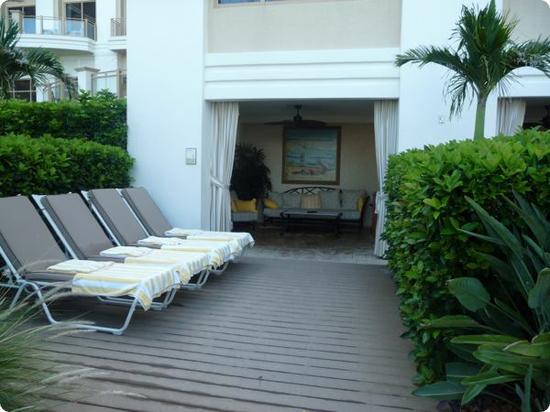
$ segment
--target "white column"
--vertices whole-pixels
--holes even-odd
[[[77,73],[77,77],[78,91],[83,90],[91,92],[93,89],[93,75],[99,72],[99,70],[94,68],[86,67],[82,67],[74,69]]]
[[[131,34],[128,38],[128,111],[129,133],[128,151],[135,159],[134,175],[135,183],[148,189],[170,221],[175,226],[195,228],[204,227],[209,211],[208,205],[202,201],[208,198],[204,192],[205,184],[204,179],[208,165],[206,152],[209,148],[203,145],[205,105],[203,98],[203,86],[205,30],[205,9],[208,3],[202,0],[170,1],[170,9],[156,16],[152,14],[151,3],[144,0],[128,1],[128,30]],[[185,148],[197,148],[197,165],[185,165]]]
[[[430,144],[438,144],[454,139],[465,139],[473,137],[475,121],[475,100],[471,106],[466,105],[461,116],[449,119],[450,103],[444,94],[446,80],[448,79],[448,70],[436,65],[430,64],[420,68],[415,65],[407,65],[401,68],[400,92],[399,151]],[[401,47],[402,51],[421,46],[442,46],[449,45],[449,38],[460,16],[463,5],[476,4],[483,8],[489,0],[402,0],[402,20]],[[491,96],[488,103],[486,121],[486,136],[496,135],[497,96]],[[497,0],[497,7],[502,8],[502,0]]]

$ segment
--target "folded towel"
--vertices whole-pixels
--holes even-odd
[[[188,239],[206,239],[204,240],[213,239],[236,240],[242,248],[255,246],[255,241],[251,234],[246,232],[228,232],[206,231],[191,229],[173,228],[165,232],[166,237],[167,236],[186,237]]]
[[[48,267],[47,270],[53,272],[73,274],[76,273],[88,273],[96,271],[110,266],[114,264],[114,262],[106,261],[97,261],[85,260],[71,259]]]
[[[180,279],[178,275],[166,265],[124,264],[112,263],[111,265],[88,273],[77,273],[73,279],[72,284],[72,291],[77,294],[93,296],[109,296],[113,297],[126,296],[131,296],[137,298],[142,307],[146,310],[150,308],[153,300],[164,293],[168,292],[175,287],[179,287]]]
[[[149,254],[154,250],[144,247],[121,246],[117,246],[100,252],[100,255],[106,257],[137,257],[144,256]]]
[[[200,234],[204,232],[203,230],[195,229],[171,228],[173,229],[171,229],[166,231],[165,234],[166,236],[183,237]]]
[[[183,240],[178,238],[167,238],[161,237],[151,236],[149,237],[138,241],[138,244],[144,246],[155,246],[172,245],[176,245],[180,244]]]

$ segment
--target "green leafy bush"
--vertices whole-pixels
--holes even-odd
[[[47,134],[61,138],[82,138],[100,143],[126,148],[127,138],[126,101],[117,98],[111,92],[100,92],[97,96],[93,97],[86,93],[81,94],[78,100],[72,101],[32,103],[15,99],[5,100],[0,100],[0,136],[11,134],[22,134],[37,138]]]
[[[517,195],[517,204],[507,201],[516,212],[519,224],[509,229],[491,216],[473,200],[467,199],[483,223],[485,234],[468,233],[496,246],[496,254],[480,254],[491,265],[492,275],[485,283],[474,277],[463,277],[451,279],[448,284],[450,292],[466,310],[466,315],[448,315],[430,322],[425,328],[444,331],[455,335],[450,341],[450,345],[461,358],[461,362],[447,363],[447,380],[422,387],[416,391],[417,395],[441,399],[461,399],[463,406],[483,394],[514,404],[524,412],[547,410],[550,405],[550,223],[538,208],[528,203],[521,197]]]
[[[432,382],[443,377],[449,354],[442,330],[425,330],[421,326],[444,315],[461,313],[460,305],[447,288],[447,282],[453,278],[467,276],[486,281],[490,268],[479,252],[492,253],[495,245],[480,239],[473,239],[461,230],[478,231],[483,225],[466,200],[466,196],[471,197],[506,226],[516,220],[515,211],[502,199],[502,195],[510,196],[514,190],[539,206],[545,214],[550,210],[550,133],[530,130],[511,138],[501,137],[477,141],[453,142],[443,145],[405,152],[390,158],[385,188],[389,198],[385,237],[389,244],[388,259],[396,280],[401,303],[401,314],[408,330],[405,336],[412,339],[415,347],[412,353],[418,369],[417,383]]]
[[[7,196],[19,194],[27,195],[35,193],[51,194],[95,188],[110,187],[124,187],[129,185],[130,181],[129,173],[133,163],[132,159],[123,149],[79,139],[60,139],[47,136],[40,139],[34,139],[27,136],[19,136],[13,135],[0,138],[0,196]]]

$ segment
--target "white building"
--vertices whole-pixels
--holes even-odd
[[[10,0],[3,3],[0,9],[1,16],[6,19],[12,19],[18,23],[22,34],[18,46],[23,47],[42,47],[50,49],[59,56],[68,74],[78,82],[78,88],[94,92],[104,89],[108,89],[121,96],[126,95],[126,0],[108,0],[86,1],[64,0]],[[63,97],[64,89],[57,83],[46,89],[32,87],[29,81],[21,80],[16,86],[17,96],[21,98],[44,100]]]
[[[437,66],[397,68],[394,64],[395,54],[420,45],[446,45],[464,4],[486,5],[487,0],[190,0],[128,1],[127,19],[129,37],[125,37],[126,6],[122,0],[98,0],[94,2],[77,2],[65,0],[9,1],[5,7],[35,5],[28,13],[45,18],[26,19],[24,9],[22,45],[51,47],[59,53],[67,67],[87,89],[100,88],[95,71],[106,72],[128,69],[129,152],[136,160],[135,183],[149,189],[174,225],[190,227],[218,227],[220,192],[226,192],[227,179],[219,169],[224,153],[230,159],[233,142],[226,148],[217,138],[231,137],[238,122],[237,140],[251,143],[265,150],[274,188],[280,191],[293,186],[282,183],[283,126],[264,125],[270,121],[292,118],[295,104],[303,105],[303,117],[322,121],[342,129],[340,181],[337,187],[344,189],[366,189],[371,195],[379,191],[385,146],[389,152],[472,137],[474,125],[474,108],[466,109],[459,118],[449,119],[449,107],[443,93],[447,73]],[[514,108],[526,122],[536,122],[545,116],[544,105],[550,105],[550,80],[534,70],[520,70],[520,81],[508,91],[507,97],[518,99]],[[518,20],[517,41],[550,35],[550,7],[543,0],[497,0],[497,6]],[[497,116],[501,96],[494,95],[489,103],[485,135],[498,133]],[[74,15],[77,19],[96,23],[89,34],[85,26],[66,24],[63,30],[50,30],[51,24],[68,20],[73,4],[82,9]],[[388,128],[395,130],[395,143],[388,139]],[[197,152],[196,162],[186,160],[186,155]],[[95,14],[88,17],[85,10],[93,10]],[[526,115],[522,114],[522,104],[526,104]],[[126,66],[126,41],[129,61]]]

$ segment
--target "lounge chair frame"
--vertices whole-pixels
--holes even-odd
[[[88,191],[80,191],[95,216],[117,246],[122,246],[124,245],[111,229],[99,210],[95,205]],[[210,275],[210,274],[219,275],[227,269],[229,262],[225,262],[221,268],[213,268],[205,270],[198,274],[197,282],[191,284],[183,285],[182,288],[192,290],[201,289],[206,283]],[[146,229],[136,214],[121,194],[119,190],[116,189],[121,198],[134,218],[142,228],[146,234],[150,234]]]
[[[146,233],[151,236],[156,235],[149,230],[148,230],[146,226],[142,221],[142,219],[134,209],[130,203],[126,198],[123,193],[123,189],[119,188],[115,189],[132,214],[139,223]],[[229,261],[225,261],[224,264],[218,267],[211,270],[211,273],[217,276],[221,275],[225,272],[229,265]],[[92,203],[87,196],[88,202]],[[84,196],[84,191],[83,194]]]
[[[23,292],[27,292],[29,297],[36,295],[38,303],[44,312],[48,321],[52,324],[57,324],[61,322],[53,316],[48,305],[48,300],[44,293],[47,289],[55,289],[59,291],[67,291],[73,296],[86,296],[84,295],[72,294],[71,287],[61,281],[58,282],[54,281],[50,282],[37,280],[31,281],[24,278],[13,262],[18,259],[10,250],[8,242],[0,235],[0,255],[6,264],[7,268],[1,275],[0,280],[0,287],[11,289],[16,289],[15,295],[9,307],[13,308],[19,301]],[[71,322],[72,326],[78,329],[111,333],[115,335],[120,335],[127,329],[134,314],[140,302],[137,297],[129,299],[104,296],[94,296],[99,300],[106,303],[118,305],[122,304],[129,307],[121,327],[110,327],[84,323]],[[171,290],[167,292],[163,302],[154,302],[151,309],[156,310],[161,310],[168,306],[173,299],[176,289],[174,284]]]

